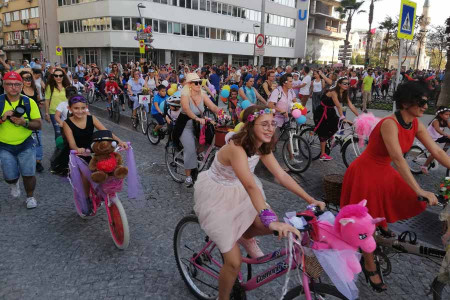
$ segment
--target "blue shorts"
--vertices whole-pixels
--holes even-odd
[[[0,161],[2,168],[4,179],[10,181],[18,179],[20,175],[25,176],[35,176],[36,161],[35,149],[33,139],[31,136],[25,141],[19,145],[9,145],[0,143]]]
[[[152,118],[153,118],[157,121],[158,125],[164,125],[165,123],[165,121],[163,117],[160,113],[156,113],[158,114],[152,114]]]

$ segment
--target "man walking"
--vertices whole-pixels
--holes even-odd
[[[371,69],[368,70],[368,75],[364,77],[363,82],[363,92],[362,96],[363,106],[362,108],[363,112],[367,113],[367,104],[371,102],[372,91],[372,87],[374,80],[373,76],[372,78],[373,70]]]
[[[16,198],[20,196],[19,177],[22,175],[25,190],[27,195],[26,204],[29,209],[37,207],[37,202],[33,195],[36,183],[35,173],[36,165],[36,159],[32,132],[41,129],[41,119],[39,109],[35,101],[27,97],[20,94],[23,86],[22,77],[17,73],[12,71],[5,74],[3,78],[3,85],[6,93],[0,96],[0,160],[4,179],[10,185],[12,197]]]
[[[303,106],[306,107],[307,102],[310,96],[311,78],[310,74],[309,76],[310,69],[308,66],[304,66],[302,70],[302,72],[303,78],[301,83],[299,86],[300,90],[299,91],[299,97]]]

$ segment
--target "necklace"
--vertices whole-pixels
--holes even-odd
[[[407,129],[411,129],[412,127],[412,122],[408,123],[406,123],[402,117],[402,116],[399,110],[398,109],[395,113],[395,115],[399,123],[403,128]]]

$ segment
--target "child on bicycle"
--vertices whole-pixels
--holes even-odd
[[[166,108],[164,110],[164,118],[168,125],[167,131],[168,137],[169,135],[168,144],[172,141],[171,135],[175,126],[175,123],[181,111],[180,109],[181,105],[181,99],[180,93],[176,93],[174,94],[168,98]],[[168,105],[169,108],[167,108]]]
[[[228,299],[233,286],[241,268],[241,252],[238,244],[241,244],[252,258],[264,255],[258,246],[254,237],[273,234],[273,231],[278,231],[280,237],[287,237],[290,232],[300,237],[299,231],[290,225],[279,221],[271,207],[267,204],[261,181],[254,174],[254,170],[260,159],[274,176],[276,181],[301,198],[305,199],[307,203],[319,206],[321,210],[325,208],[325,203],[316,200],[305,192],[281,167],[272,153],[275,131],[277,124],[274,118],[274,110],[258,105],[253,105],[245,110],[243,116],[244,124],[241,130],[233,136],[229,142],[218,151],[211,166],[207,171],[200,173],[194,187],[194,209],[202,228],[215,244],[223,255],[224,263],[219,276],[219,300]]]
[[[123,91],[119,86],[116,80],[115,76],[116,75],[112,73],[108,75],[108,80],[105,86],[105,91],[107,95],[108,102],[107,106],[107,110],[110,110],[111,104],[112,95],[118,95],[120,90],[120,93],[123,93]]]
[[[450,134],[445,133],[445,128],[450,128],[449,120],[450,116],[450,108],[443,106],[441,106],[437,109],[435,118],[429,123],[427,130],[433,140],[437,143],[441,143],[445,144],[443,149],[446,151],[449,145],[450,141]],[[425,174],[429,174],[428,168],[430,163],[435,159],[431,154],[430,155],[425,162],[421,167],[421,171]]]
[[[95,129],[100,130],[107,130],[103,124],[94,116],[88,115],[86,99],[82,95],[71,96],[68,102],[68,105],[71,116],[66,119],[63,124],[63,128],[66,142],[71,150],[76,150],[78,154],[84,154],[90,147],[92,140],[92,136]],[[81,173],[85,195],[89,195],[90,183]],[[113,138],[118,141],[118,146],[127,149],[128,145],[113,134]],[[83,159],[89,162],[91,157],[89,156],[82,156]],[[88,202],[91,200],[87,197]],[[85,212],[84,213],[89,214],[89,212]]]
[[[156,120],[158,124],[155,128],[153,133],[156,137],[157,136],[159,131],[165,123],[164,118],[164,113],[160,107],[161,103],[168,99],[166,87],[162,84],[157,87],[158,92],[153,98],[151,109],[151,116]]]

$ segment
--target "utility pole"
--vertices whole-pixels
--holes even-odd
[[[263,35],[264,39],[264,44],[265,42],[265,4],[266,0],[260,0],[262,1],[261,10],[261,16],[260,33]],[[258,59],[258,66],[260,67],[263,65],[263,61],[264,55],[260,55]],[[264,46],[265,48],[265,45]]]

